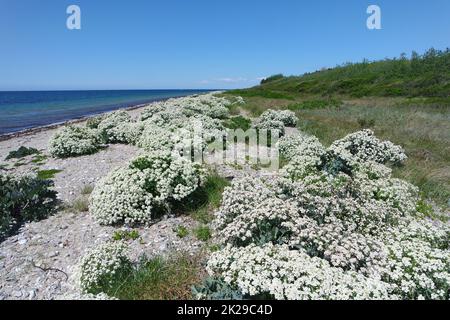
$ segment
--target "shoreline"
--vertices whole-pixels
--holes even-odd
[[[127,111],[131,111],[143,108],[151,105],[156,103],[160,103],[168,100],[173,98],[165,98],[156,100],[146,103],[141,103],[139,104],[98,113],[96,114],[83,116],[79,118],[64,121],[36,127],[25,129],[18,131],[4,134],[0,134],[0,141],[5,141],[20,137],[29,136],[41,132],[54,129],[57,129],[64,126],[81,123],[87,121],[88,119],[96,117],[113,112],[121,110]],[[187,97],[193,95],[186,95],[188,96],[176,97],[177,98]]]

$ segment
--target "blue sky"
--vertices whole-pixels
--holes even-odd
[[[450,46],[450,0],[374,0],[370,1],[360,0],[271,1],[259,0],[134,0],[130,1],[84,0],[0,0],[0,90],[58,90],[69,89],[234,88],[255,85],[261,78],[275,73],[298,74],[346,62],[397,56],[403,52],[409,53],[413,50],[421,52],[431,47],[442,49]],[[367,7],[371,4],[380,5],[382,12],[382,30],[371,30],[366,29]],[[66,8],[72,4],[80,6],[82,15],[82,30],[68,30],[66,26]]]

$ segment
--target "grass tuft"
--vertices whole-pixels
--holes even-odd
[[[52,169],[48,170],[42,170],[37,172],[37,177],[41,179],[46,180],[53,179],[55,176],[57,174],[61,172],[62,172],[62,170]]]
[[[138,265],[129,273],[118,275],[111,285],[103,290],[104,292],[121,300],[185,300],[193,298],[191,290],[192,286],[201,282],[204,272],[202,265],[201,256],[192,256],[187,253],[181,253],[174,256],[166,258],[161,257],[147,258],[142,258]]]

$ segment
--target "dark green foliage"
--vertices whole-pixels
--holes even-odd
[[[224,122],[224,126],[227,128],[234,130],[239,129],[243,129],[241,130],[246,131],[251,128],[251,120],[242,116],[235,116]]]
[[[16,230],[23,222],[36,221],[46,218],[54,211],[57,201],[56,196],[56,192],[52,190],[53,182],[33,177],[28,177],[14,178],[10,176],[0,175],[0,239],[4,238]]]
[[[283,74],[275,74],[277,75],[273,75],[266,78],[262,80],[261,81],[261,85],[264,84],[278,80],[285,78]]]
[[[30,155],[36,154],[40,154],[40,151],[34,148],[30,148],[22,146],[20,148],[15,151],[11,151],[5,159],[5,160],[16,159],[20,159]]]
[[[42,170],[37,172],[37,177],[40,179],[46,180],[54,178],[56,174],[62,172],[62,170],[52,169],[48,170]]]

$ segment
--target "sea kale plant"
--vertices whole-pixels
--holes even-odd
[[[429,220],[416,210],[420,195],[416,187],[402,180],[394,178],[387,164],[398,164],[407,159],[402,148],[387,141],[380,141],[368,130],[349,135],[326,149],[316,138],[303,135],[283,138],[279,143],[280,151],[289,161],[278,176],[263,178],[245,177],[235,180],[224,192],[222,205],[216,214],[214,224],[216,237],[223,249],[213,253],[209,260],[207,269],[212,278],[226,283],[227,291],[239,290],[244,298],[302,299],[450,299],[450,228],[448,224]],[[221,295],[209,289],[196,288],[200,298],[206,299]]]
[[[111,286],[124,275],[128,274],[132,267],[132,264],[127,255],[127,247],[125,243],[121,241],[114,242],[107,242],[93,249],[83,256],[77,267],[75,274],[75,280],[83,293],[96,295],[102,293],[102,290]]]
[[[289,110],[274,110],[270,109],[261,114],[260,118],[260,122],[281,121],[285,126],[290,127],[294,127],[296,126],[299,119],[297,117],[294,112],[293,112]]]
[[[55,157],[62,158],[78,156],[91,154],[96,152],[101,148],[104,141],[102,134],[99,130],[87,128],[88,127],[72,126],[67,126],[58,131],[50,140],[48,149],[51,155]]]
[[[131,116],[127,112],[123,110],[119,110],[111,113],[105,116],[103,120],[98,124],[98,128],[106,138],[108,143],[135,143],[142,129],[140,125],[132,121]]]
[[[55,208],[57,202],[56,197],[56,192],[52,190],[53,183],[48,180],[44,180],[31,176],[15,177],[8,175],[0,174],[0,241],[8,236],[24,222],[37,221],[45,218],[52,214]]]
[[[135,159],[126,167],[116,169],[98,183],[91,194],[90,211],[98,222],[103,225],[132,224],[146,224],[163,212],[170,210],[171,205],[188,197],[205,182],[206,172],[201,166],[186,159],[168,152],[159,151],[141,155]]]

